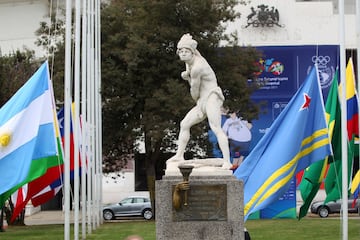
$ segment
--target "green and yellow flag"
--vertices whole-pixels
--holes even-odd
[[[346,94],[347,116],[347,124],[348,140],[347,144],[348,150],[348,175],[347,179],[349,184],[351,178],[352,166],[354,155],[355,144],[354,143],[355,137],[359,136],[358,135],[358,110],[357,97],[355,87],[355,79],[352,60],[350,57],[346,69]],[[338,151],[340,155],[334,159],[335,161],[331,163],[326,177],[325,184],[325,189],[327,196],[325,202],[333,201],[341,198],[342,192],[342,171],[341,150],[341,146],[337,146],[340,150]],[[340,132],[337,141],[341,145],[341,133]],[[339,88],[339,92],[342,93],[341,88]]]

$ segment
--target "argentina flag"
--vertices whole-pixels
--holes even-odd
[[[49,77],[48,63],[46,61],[36,72],[13,96],[0,110],[0,204],[18,188],[24,184],[41,176],[46,172],[48,168],[58,165],[58,154],[55,135],[53,107],[53,97],[49,87],[51,83]]]

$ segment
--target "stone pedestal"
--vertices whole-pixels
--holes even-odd
[[[159,240],[221,240],[244,240],[243,203],[243,183],[230,174],[221,176],[212,174],[207,175],[203,173],[199,175],[190,175],[190,189],[187,194],[188,206],[183,206],[177,210],[173,209],[172,199],[173,191],[176,184],[183,181],[182,175],[165,175],[162,180],[158,180],[155,184],[156,194],[156,239]]]

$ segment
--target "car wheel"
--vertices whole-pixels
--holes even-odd
[[[104,210],[103,212],[103,216],[104,220],[112,220],[114,217],[114,215],[112,211],[110,210]]]
[[[145,209],[142,214],[142,215],[144,218],[144,219],[148,220],[152,219],[153,215],[152,210],[150,209]]]
[[[325,206],[321,206],[318,210],[318,213],[321,218],[325,218],[328,217],[329,213],[329,209]]]

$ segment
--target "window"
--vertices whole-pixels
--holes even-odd
[[[134,203],[144,203],[145,202],[143,198],[134,198]]]

